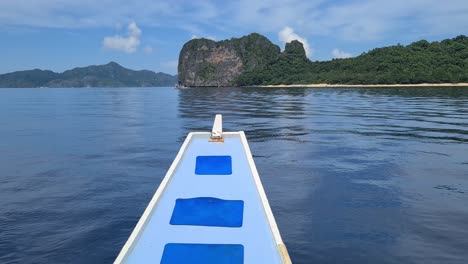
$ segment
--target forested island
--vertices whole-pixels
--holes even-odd
[[[295,41],[286,44],[285,49],[282,53],[279,47],[260,34],[253,33],[247,36],[217,42],[206,39],[194,39],[186,43],[180,53],[178,70],[180,82],[188,86],[238,86],[269,85],[308,84],[381,84],[468,83],[468,37],[462,35],[455,38],[434,42],[429,42],[425,40],[418,41],[406,46],[398,44],[394,46],[373,49],[354,58],[342,59],[334,59],[330,61],[310,61],[306,56],[302,43]]]
[[[451,39],[433,42],[422,40],[406,45],[398,45],[374,49],[353,58],[343,59],[334,59],[330,61],[312,61],[307,58],[302,43],[296,40],[286,44],[284,51],[260,34],[254,33],[246,36],[217,42],[207,39],[194,39],[186,42],[180,53],[177,76],[145,70],[136,71],[125,68],[114,62],[103,65],[95,65],[71,69],[62,73],[39,69],[0,74],[0,87],[20,88],[25,87],[146,87],[173,86],[178,82],[189,87],[225,86],[314,85],[395,85],[459,83],[468,83],[468,37],[462,35]]]
[[[144,87],[173,86],[177,81],[177,76],[145,70],[136,71],[125,68],[114,62],[103,65],[95,65],[84,67],[75,68],[62,73],[58,73],[48,70],[41,70],[37,69],[33,70],[19,71],[0,75],[0,87],[13,88],[26,88],[49,87]]]

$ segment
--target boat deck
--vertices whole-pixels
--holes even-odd
[[[142,217],[117,259],[115,263],[178,263],[182,258],[184,263],[230,263],[234,264],[283,263],[290,263],[255,167],[245,136],[243,132],[233,132],[223,133],[224,142],[210,142],[210,133],[199,132],[189,134],[174,162]],[[224,259],[216,254],[225,255]],[[208,208],[208,213],[201,209]]]

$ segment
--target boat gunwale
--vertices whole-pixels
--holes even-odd
[[[124,263],[131,252],[136,243],[135,243],[142,233],[141,231],[145,228],[152,213],[170,182],[189,144],[194,136],[201,135],[211,136],[211,132],[190,132],[181,147],[179,151],[156,191],[131,234],[119,253],[114,263],[119,264]],[[244,131],[240,131],[236,132],[223,132],[223,136],[236,135],[240,136],[249,166],[256,186],[257,192],[260,198],[272,235],[283,264],[288,264],[292,263],[287,250],[283,242],[277,225],[257,170]]]
[[[244,148],[245,153],[247,156],[248,163],[257,188],[257,191],[260,197],[264,211],[266,216],[272,233],[283,264],[292,264],[287,249],[283,242],[275,219],[263,186],[250,150],[247,139],[245,135],[244,131],[240,131],[241,140]]]

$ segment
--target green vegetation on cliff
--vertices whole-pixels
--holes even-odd
[[[430,83],[449,83],[468,82],[468,36],[459,36],[455,38],[431,43],[424,40],[418,41],[406,46],[400,45],[374,49],[355,58],[343,59],[335,59],[331,61],[313,62],[307,59],[303,50],[302,44],[296,41],[287,44],[284,52],[277,55],[275,60],[263,68],[246,71],[239,75],[235,81],[236,85],[298,84],[328,83],[333,84],[405,84]]]
[[[157,73],[145,70],[137,71],[127,69],[114,62],[111,62],[105,65],[101,65],[76,68],[60,73],[56,73],[51,71],[37,70],[20,71],[0,75],[0,87],[19,88],[32,87],[30,88],[39,87],[144,87],[167,86],[173,86],[177,81],[177,76],[173,76],[165,73]]]
[[[267,38],[257,33],[253,33],[249,35],[241,38],[233,38],[230,40],[226,40],[219,42],[223,45],[235,47],[234,48],[236,52],[240,57],[244,65],[244,70],[246,71],[263,69],[268,65],[274,62],[277,57],[277,55],[280,51],[279,47],[270,42]]]
[[[291,43],[287,43],[284,52],[278,53],[275,60],[262,69],[255,69],[248,71],[246,71],[239,75],[234,82],[238,85],[242,86],[255,85],[278,84],[282,84],[305,83],[304,77],[309,73],[311,64],[310,60],[306,56],[302,43],[294,39]]]

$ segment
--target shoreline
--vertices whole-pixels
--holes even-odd
[[[410,84],[329,84],[323,83],[321,84],[300,84],[282,85],[284,84],[278,85],[259,85],[253,87],[272,88],[297,88],[301,87],[308,88],[324,88],[328,87],[333,88],[380,88],[403,87],[468,87],[468,83],[432,83]]]

